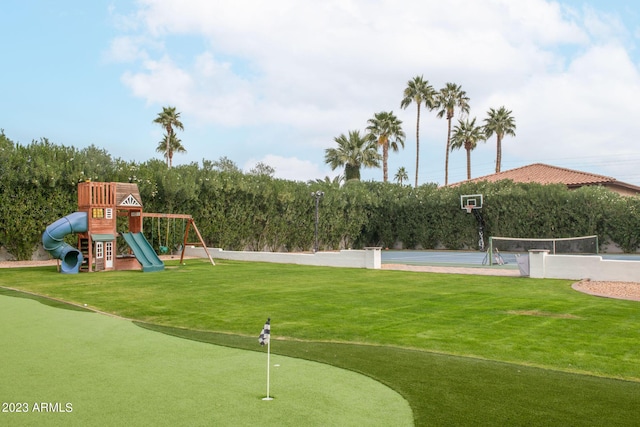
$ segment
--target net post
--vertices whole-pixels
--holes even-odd
[[[493,249],[492,236],[489,236],[488,250],[489,266],[493,266]]]

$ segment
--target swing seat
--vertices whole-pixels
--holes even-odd
[[[159,252],[164,255],[168,253],[168,247],[166,246],[159,246]]]

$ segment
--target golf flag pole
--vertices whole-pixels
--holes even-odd
[[[270,396],[270,317],[265,324],[259,337],[259,342],[261,346],[267,345],[267,393],[266,397],[261,400],[273,400]]]
[[[271,400],[270,393],[270,338],[267,343],[267,389],[266,396],[265,400]]]

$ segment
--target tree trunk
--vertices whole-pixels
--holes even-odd
[[[502,158],[501,151],[501,135],[497,134],[497,153],[496,164],[496,168],[495,172],[500,174],[501,168],[501,156]]]
[[[471,178],[471,150],[470,148],[466,148],[466,152],[467,168],[467,180],[470,180]]]
[[[382,145],[383,153],[383,182],[387,183],[388,179],[388,141]]]
[[[361,177],[360,172],[360,167],[358,166],[354,166],[346,163],[345,168],[345,181],[354,180],[360,180]]]
[[[417,107],[417,115],[416,136],[416,156],[415,177],[415,183],[414,187],[417,188],[418,186],[419,164],[419,136],[420,114],[420,104],[418,104]]]
[[[444,186],[448,186],[448,168],[449,160],[450,144],[451,122],[452,115],[447,115],[448,126],[447,141],[446,146],[445,167],[445,179]]]
[[[167,127],[167,141],[166,148],[167,164],[168,168],[171,168],[170,153],[170,149],[171,137],[173,132],[172,128],[169,124]]]

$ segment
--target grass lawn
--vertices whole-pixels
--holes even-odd
[[[190,260],[185,267],[170,263],[162,273],[117,272],[73,275],[60,275],[52,268],[11,269],[1,272],[0,285],[27,290],[150,323],[148,328],[226,346],[253,349],[257,344],[256,336],[267,316],[272,318],[273,353],[325,362],[369,375],[401,393],[411,405],[416,425],[498,425],[640,425],[636,416],[640,384],[640,355],[637,350],[640,327],[640,305],[636,302],[597,298],[572,291],[569,281],[313,267],[221,261],[214,267],[199,260]]]

